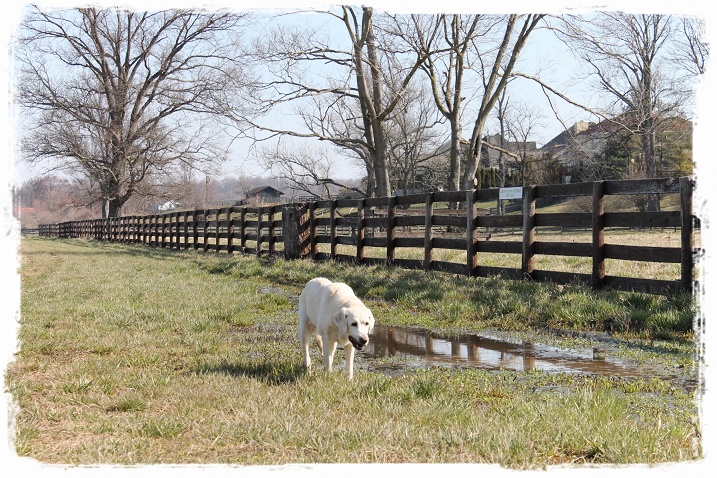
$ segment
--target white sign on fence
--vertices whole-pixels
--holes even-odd
[[[509,187],[507,188],[500,188],[499,193],[499,200],[508,199],[521,199],[523,196],[523,187]]]

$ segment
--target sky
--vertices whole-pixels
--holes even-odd
[[[0,224],[3,243],[0,249],[0,268],[3,272],[3,280],[0,348],[4,370],[17,350],[17,333],[20,297],[20,281],[17,272],[21,259],[18,254],[19,238],[19,223],[12,217],[11,192],[20,175],[16,163],[16,134],[14,130],[15,111],[11,106],[13,77],[10,50],[13,32],[21,18],[24,2],[4,2],[0,26],[1,40],[6,46],[0,57],[3,84],[0,90],[0,111],[3,153],[0,157]],[[700,300],[707,325],[704,338],[706,364],[714,364],[715,329],[711,322],[717,295],[710,291],[717,286],[712,273],[715,269],[713,217],[715,213],[715,203],[710,191],[715,177],[712,156],[715,150],[713,136],[717,128],[713,111],[717,89],[717,76],[709,66],[697,93],[694,140],[696,190],[695,195],[695,212],[703,221],[702,239],[707,249],[701,266],[705,271]],[[542,13],[584,13],[599,9],[696,15],[706,19],[708,41],[714,46],[717,15],[705,0],[664,1],[660,0],[603,0],[599,2],[583,0],[504,1],[500,2],[414,1],[410,2],[390,1],[369,1],[364,2],[383,10],[417,13],[435,13],[439,7],[446,10],[468,12],[470,8],[480,9],[484,13],[535,13],[535,5],[539,3]],[[129,470],[111,467],[78,468],[74,467],[48,467],[31,460],[17,458],[9,443],[9,423],[11,406],[6,393],[0,405],[0,458],[4,473],[8,470],[19,471],[26,475],[37,472],[45,476],[150,476],[166,473],[175,478],[181,476],[209,476],[331,476],[349,471],[352,467],[337,469],[329,465],[311,469],[307,467],[154,467],[137,467]],[[611,467],[581,469],[580,476],[670,476],[689,474],[700,476],[717,463],[716,421],[713,404],[717,402],[713,388],[715,381],[714,371],[708,365],[705,369],[707,387],[703,399],[703,440],[706,456],[704,460],[649,468],[641,466],[615,468]],[[491,476],[512,476],[516,473],[498,468],[468,465],[422,466],[401,465],[401,474],[426,473],[434,476],[446,472],[463,475],[480,470],[490,472]],[[163,8],[197,6],[211,8],[243,5],[242,0],[224,3],[207,1],[199,3],[182,0],[168,1],[152,1],[152,8]],[[330,3],[301,0],[263,0],[260,5],[269,8],[288,8],[303,5],[326,7]],[[574,476],[570,469],[551,469],[532,472],[521,472],[519,476]],[[35,2],[45,6],[83,6],[70,0]],[[149,3],[131,0],[113,3],[136,9],[145,8]],[[91,4],[107,6],[112,4],[104,0],[95,0]],[[368,468],[385,472],[386,468]]]
[[[533,32],[521,56],[518,71],[539,76],[548,83],[560,89],[564,84],[574,82],[578,65],[570,52],[551,32],[539,28]],[[559,99],[552,98],[561,116],[559,120],[551,111],[545,96],[538,85],[524,78],[516,78],[509,87],[509,93],[512,99],[528,103],[541,110],[543,114],[539,124],[534,129],[530,139],[540,146],[561,133],[564,129],[578,121],[596,121],[595,117]],[[273,142],[252,147],[252,141],[245,139],[236,139],[232,147],[227,162],[223,165],[221,176],[263,176],[269,174],[261,164],[259,158],[261,150]],[[430,2],[384,2],[374,2],[377,9],[390,11],[422,13],[429,12],[436,7]],[[336,159],[332,166],[332,172],[335,177],[343,179],[363,176],[365,171],[359,160]],[[569,8],[554,0],[539,3],[546,13],[567,12],[588,12],[594,10],[587,1],[582,9],[583,2],[570,2]],[[334,37],[345,38],[346,32],[339,22],[324,15],[305,14],[300,22],[315,22],[335,27]],[[324,8],[329,4],[309,0],[299,3],[277,0],[269,0],[261,3],[268,11],[288,5],[295,8],[301,5],[318,9]],[[42,169],[37,167],[33,169],[23,162],[15,160],[14,165],[15,183],[21,183],[41,173]],[[580,104],[591,104],[595,97],[584,88],[570,87],[571,97]],[[225,4],[218,1],[197,4],[183,0],[172,1],[164,0],[159,3],[171,6],[182,5],[200,5],[209,8],[219,8]],[[464,115],[464,136],[470,136],[474,115],[470,108],[479,106],[475,99],[468,107]],[[498,6],[480,4],[481,11],[486,12],[486,8],[495,8],[492,12],[519,11],[527,2],[509,2],[516,5],[515,9],[507,10],[504,1]],[[449,2],[444,5],[456,5],[455,11],[469,11],[468,2]],[[484,133],[491,134],[497,131],[496,121],[490,120]],[[39,4],[51,6],[67,4],[67,1],[48,0]],[[276,114],[272,126],[279,121],[286,120],[287,116]],[[329,144],[309,141],[312,146],[329,148]],[[297,139],[285,138],[281,141],[285,144],[299,143]],[[234,8],[240,8],[249,2],[231,2]],[[289,21],[299,23],[298,19],[292,17]],[[132,1],[123,3],[132,8]],[[651,6],[661,2],[649,2]]]

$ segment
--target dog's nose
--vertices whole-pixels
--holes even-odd
[[[368,342],[368,338],[363,336],[360,336],[358,340],[358,342],[360,345],[364,345]]]

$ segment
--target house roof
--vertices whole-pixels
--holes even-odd
[[[257,194],[264,191],[270,194],[279,195],[283,195],[284,193],[270,186],[259,186],[261,187],[256,187],[246,192],[246,194]]]
[[[611,119],[605,119],[597,123],[591,122],[578,122],[573,126],[563,131],[540,148],[542,150],[548,151],[563,148],[572,143],[577,138],[588,138],[602,136],[618,131],[624,128],[620,122],[624,115]],[[679,131],[687,131],[691,126],[690,121],[679,117],[674,117],[670,118],[663,118],[657,128],[658,131],[674,130]]]

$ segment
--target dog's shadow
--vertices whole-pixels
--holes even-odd
[[[307,375],[306,371],[302,365],[298,363],[284,362],[269,362],[260,364],[240,363],[235,363],[223,361],[219,364],[206,365],[195,368],[194,372],[201,374],[224,374],[239,377],[247,377],[256,379],[271,385],[277,385],[290,384],[294,383]]]

